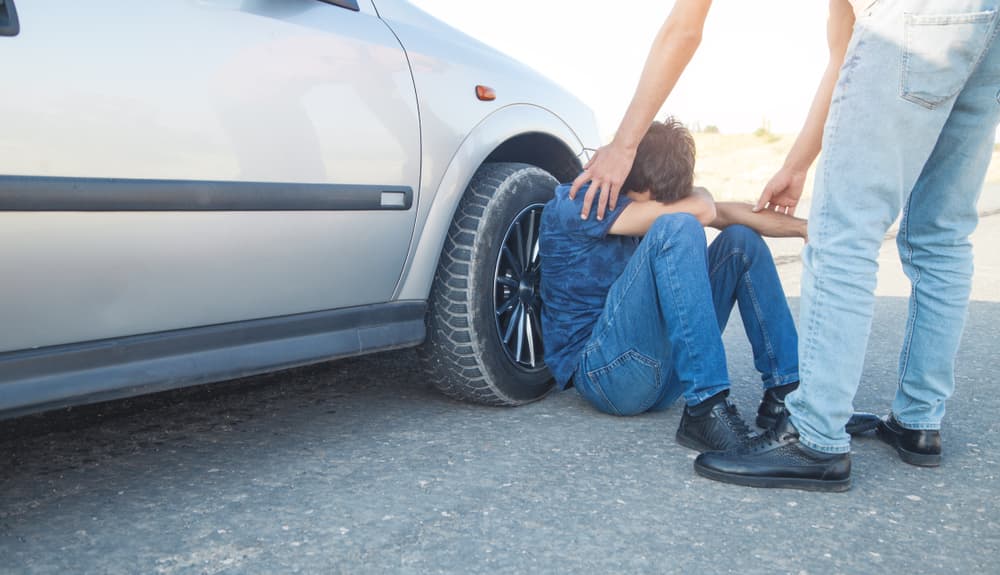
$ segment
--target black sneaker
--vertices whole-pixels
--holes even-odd
[[[755,435],[741,417],[735,404],[727,398],[715,403],[709,411],[703,415],[695,416],[685,407],[676,435],[676,440],[681,446],[700,451],[722,451],[745,445],[749,439]]]
[[[800,443],[798,432],[786,415],[781,417],[775,427],[755,438],[745,447],[722,452],[701,453],[694,462],[694,469],[700,476],[723,482],[754,487],[773,488],[790,488],[814,491],[838,492],[850,489],[850,478],[851,462],[849,453],[829,454],[816,451]]]
[[[758,410],[758,414],[756,418],[756,425],[763,429],[768,429],[774,426],[778,420],[786,411],[784,397],[780,397],[770,389],[765,392]],[[855,412],[845,426],[847,433],[853,436],[862,435],[874,431],[879,423],[880,419],[876,414],[864,412]]]
[[[891,413],[887,417],[878,421],[877,434],[880,439],[896,449],[898,454],[903,461],[912,465],[931,467],[940,466],[942,449],[940,432],[936,430],[912,430],[903,428]]]

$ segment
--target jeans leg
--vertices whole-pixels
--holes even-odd
[[[995,132],[1000,116],[1000,45],[994,40],[994,45],[959,96],[933,152],[907,201],[897,240],[903,267],[912,284],[904,342],[900,356],[898,389],[891,409],[902,426],[912,429],[938,429],[945,410],[945,402],[954,391],[954,364],[965,322],[973,272],[972,249],[969,236],[978,224],[977,203],[991,155]]]
[[[584,350],[574,381],[579,392],[600,410],[617,415],[631,415],[668,404],[683,393],[689,404],[696,404],[729,387],[723,343],[711,305],[711,294],[708,279],[704,230],[694,217],[686,214],[671,214],[658,218],[609,292],[604,309]]]
[[[742,225],[734,225],[726,228],[709,247],[709,274],[714,306],[720,330],[724,330],[734,304],[738,302],[744,329],[752,348],[755,367],[761,375],[765,389],[798,381],[798,338],[794,322],[769,248],[757,233]]]
[[[953,98],[930,104],[931,93],[963,68],[957,65],[969,52],[956,52],[945,68],[931,74],[917,73],[933,68],[942,59],[924,60],[915,41],[927,32],[938,42],[943,34],[968,32],[967,25],[911,30],[901,2],[889,0],[875,6],[870,15],[859,17],[833,97],[824,133],[823,154],[818,170],[809,227],[810,240],[804,251],[799,350],[801,383],[785,402],[804,445],[830,453],[849,452],[851,440],[843,428],[853,411],[853,399],[861,376],[873,312],[878,253],[884,233],[899,212],[905,193],[913,188],[938,139],[954,103]],[[925,89],[917,83],[924,80],[936,87]],[[921,102],[908,99],[906,95],[919,95]],[[904,94],[899,78],[906,78]]]

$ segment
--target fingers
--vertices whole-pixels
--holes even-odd
[[[599,192],[597,210],[597,218],[599,221],[603,219],[607,210],[610,193],[610,183],[602,183],[599,187]]]
[[[597,192],[598,186],[593,181],[585,193],[581,214],[581,219],[588,219],[595,193]]]
[[[620,184],[614,184],[611,189],[609,204],[610,209],[614,210],[616,208],[622,185]]]
[[[568,195],[570,199],[575,199],[576,195],[581,187],[589,181],[590,181],[591,177],[588,171],[584,170],[580,175],[575,178],[572,184]]]
[[[770,202],[772,195],[772,193],[770,189],[766,187],[757,201],[752,210],[754,212],[758,212],[767,207]]]

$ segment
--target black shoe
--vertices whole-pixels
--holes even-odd
[[[696,473],[710,479],[723,482],[755,487],[776,488],[790,488],[817,491],[840,492],[850,489],[850,478],[851,462],[849,453],[829,454],[816,451],[800,443],[798,432],[786,415],[780,418],[775,427],[754,439],[746,447],[723,452],[710,452],[699,455],[693,464]]]
[[[756,421],[757,426],[763,429],[768,429],[774,426],[778,420],[786,411],[784,399],[777,396],[770,388],[765,393],[758,410]],[[853,436],[865,434],[875,430],[880,420],[878,416],[872,413],[862,412],[855,412],[851,417],[846,425],[846,432]]]
[[[729,398],[717,402],[705,415],[695,416],[685,407],[676,435],[676,440],[681,446],[700,451],[722,451],[745,445],[748,440],[755,435],[741,417],[735,404]]]
[[[758,408],[756,422],[757,426],[763,429],[768,429],[774,426],[778,419],[786,412],[785,403],[785,398],[788,393],[798,387],[798,383],[792,383],[775,388],[767,389]]]
[[[884,442],[895,448],[901,459],[908,464],[919,466],[935,467],[940,465],[942,448],[940,432],[936,430],[912,430],[903,428],[891,413],[883,419],[879,420],[877,428],[877,435]]]

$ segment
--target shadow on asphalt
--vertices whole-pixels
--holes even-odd
[[[416,368],[416,355],[411,349],[335,361],[263,375],[43,413],[0,422],[0,455],[5,463],[0,469],[0,481],[29,480],[34,470],[47,475],[59,469],[50,460],[59,440],[109,458],[143,449],[194,440],[201,432],[229,432],[243,425],[266,422],[291,432],[306,420],[302,415],[307,412],[311,418],[337,415],[338,409],[364,409],[378,412],[386,400],[427,403],[447,409],[505,410],[466,405],[446,398],[437,393]],[[864,380],[878,384],[860,386],[855,407],[883,413],[892,395],[895,366],[907,304],[904,298],[878,298]],[[1000,341],[1000,302],[971,302],[965,337],[956,362],[958,396],[952,400],[962,402],[965,394],[988,390],[994,375],[979,368],[991,367]],[[753,385],[757,378],[749,357],[749,347],[739,332],[740,320],[734,313],[725,336],[735,396],[747,413],[752,413],[759,394]],[[797,298],[791,298],[792,311],[797,313]],[[81,463],[93,463],[97,459],[84,457]]]
[[[1000,400],[996,392],[996,357],[1000,331],[1000,302],[973,302],[957,366],[957,390],[944,425],[945,462],[938,470],[915,469],[899,462],[892,451],[872,438],[854,442],[854,489],[843,496],[749,489],[708,482],[690,472],[691,452],[673,444],[679,409],[624,420],[596,413],[571,391],[516,409],[478,407],[452,401],[435,392],[416,369],[413,350],[384,353],[188,389],[29,416],[0,423],[0,558],[14,572],[317,572],[335,564],[342,571],[480,572],[506,565],[506,571],[662,571],[663,564],[694,572],[705,566],[695,550],[723,539],[734,570],[748,572],[767,564],[777,570],[872,572],[889,567],[898,571],[977,572],[992,564],[999,542],[997,478]],[[891,402],[906,307],[904,298],[879,298],[857,408],[882,413]],[[734,397],[745,415],[753,413],[761,392],[739,319],[733,318],[725,334]],[[793,563],[788,557],[787,536],[793,530],[809,553]],[[777,521],[786,523],[782,530],[764,528]]]

